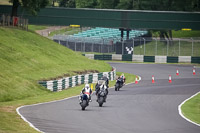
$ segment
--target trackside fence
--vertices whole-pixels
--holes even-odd
[[[28,30],[28,19],[25,19],[21,17],[12,16],[14,17],[12,17],[8,15],[4,15],[4,14],[0,16],[0,26],[7,27],[15,27],[20,28],[26,30]]]
[[[117,38],[103,38],[83,37],[79,37],[60,35],[56,35],[53,39],[54,41],[71,49],[75,51],[81,52],[84,53],[93,53],[98,54],[96,53],[111,54],[120,54],[124,55],[129,54],[137,55],[152,56],[170,56],[174,57],[181,56],[200,56],[200,38],[195,37],[191,38],[175,38],[171,39],[161,38],[137,37],[126,40],[121,41],[121,39]]]

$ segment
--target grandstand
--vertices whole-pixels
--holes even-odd
[[[105,28],[95,27],[97,28],[92,28],[92,29],[81,32],[77,33],[79,34],[74,34],[73,37],[90,38],[89,40],[94,39],[94,41],[97,40],[101,39],[102,41],[102,39],[106,41],[108,40],[113,40],[113,44],[114,43],[119,40],[121,39],[121,31],[118,29],[109,28]],[[129,34],[129,38],[133,38],[145,35],[146,33],[147,35],[147,31],[131,30]],[[124,31],[123,38],[127,38],[127,33],[125,32]],[[111,41],[107,42],[109,43]],[[106,43],[105,41],[104,43]]]

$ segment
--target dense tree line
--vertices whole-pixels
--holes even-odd
[[[150,10],[169,11],[200,11],[200,0],[50,0],[53,1],[57,1],[61,7],[83,8],[91,8],[110,9],[118,9],[137,10]]]
[[[56,1],[60,7],[80,8],[90,8],[109,9],[117,9],[136,10],[142,10],[171,11],[200,11],[200,0],[10,0],[11,3],[13,3],[13,9],[12,16],[16,16],[17,14],[17,10],[16,10],[20,5],[33,14],[37,14],[37,11],[46,6],[53,6]]]

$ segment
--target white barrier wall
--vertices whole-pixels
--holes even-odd
[[[155,56],[155,63],[167,63],[167,56]]]
[[[121,61],[122,59],[122,55],[118,54],[112,54],[112,60]]]
[[[179,56],[178,61],[180,63],[191,63],[191,56]]]
[[[93,83],[97,83],[98,79],[98,73],[94,73],[93,76]]]
[[[86,57],[90,59],[94,59],[94,54],[85,54]]]
[[[53,91],[53,81],[48,81],[47,84],[47,89],[51,91]]]
[[[142,55],[133,55],[132,57],[132,61],[137,62],[144,62],[144,56]]]

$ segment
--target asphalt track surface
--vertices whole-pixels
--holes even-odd
[[[110,89],[107,101],[102,107],[99,107],[96,101],[96,96],[93,95],[92,101],[85,111],[82,111],[78,103],[78,98],[76,97],[56,102],[37,105],[20,108],[19,112],[30,122],[37,128],[43,132],[50,133],[123,133],[200,133],[200,127],[187,121],[180,116],[178,110],[178,105],[182,103],[186,99],[191,96],[200,91],[200,68],[196,68],[196,75],[191,74],[193,66],[189,65],[156,64],[147,64],[109,63],[113,66],[117,68],[117,71],[125,72],[140,75],[142,79],[138,84],[132,84],[124,86],[119,92],[115,92],[114,89]],[[151,78],[153,74],[155,77],[155,83],[151,84]],[[172,83],[168,83],[168,76],[172,75]],[[176,69],[179,68],[180,75],[176,77]]]

